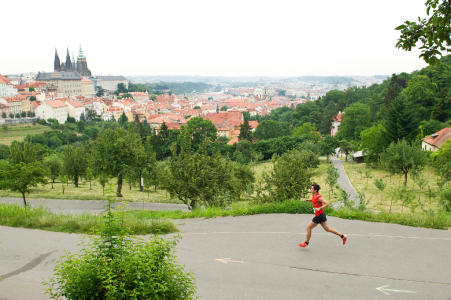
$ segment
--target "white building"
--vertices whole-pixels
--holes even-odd
[[[67,119],[68,109],[68,105],[65,103],[59,100],[49,100],[45,102],[44,102],[39,106],[36,109],[36,116],[38,117],[46,120],[51,118],[54,119],[58,120],[59,124],[63,124],[65,123]]]
[[[76,122],[80,120],[80,116],[81,114],[85,114],[85,105],[76,100],[69,100],[71,101],[66,101],[69,117],[71,117],[75,118]]]
[[[17,95],[18,93],[18,91],[13,84],[7,84],[6,87],[7,93],[7,97],[13,97]]]
[[[128,88],[128,80],[123,76],[97,76],[93,78],[98,80],[97,81],[97,86],[101,86],[103,89],[108,91],[112,93],[118,90],[117,84],[122,83]]]
[[[7,86],[6,82],[5,82],[1,80],[0,81],[0,97],[5,97],[9,96],[7,94]]]

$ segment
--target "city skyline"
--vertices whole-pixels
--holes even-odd
[[[20,14],[26,19],[31,20],[40,13],[46,13],[35,21],[36,27],[51,30],[52,34],[33,36],[33,31],[25,38],[14,31],[6,31],[0,57],[0,74],[25,72],[53,71],[53,62],[55,48],[65,55],[67,47],[71,56],[77,53],[81,43],[93,75],[190,75],[213,76],[272,76],[277,77],[314,76],[360,76],[383,75],[418,70],[426,66],[417,49],[407,53],[395,47],[399,32],[393,29],[407,20],[414,20],[426,14],[423,1],[379,1],[376,6],[352,0],[343,2],[325,1],[321,3],[293,3],[289,1],[279,1],[277,6],[251,1],[230,1],[221,5],[199,0],[189,3],[178,1],[167,3],[143,4],[137,1],[130,1],[126,9],[109,7],[99,15],[103,4],[80,1],[80,5],[70,9],[71,13],[84,16],[82,20],[93,20],[88,22],[61,22],[49,16],[58,11],[54,1],[26,2],[28,9]],[[17,24],[17,31],[25,33],[30,24],[16,20],[13,14],[5,14],[5,24]],[[13,11],[18,8],[11,3],[6,3],[6,10]]]

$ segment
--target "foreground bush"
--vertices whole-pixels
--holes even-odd
[[[164,239],[155,235],[148,240],[132,237],[124,225],[124,213],[116,213],[108,204],[108,211],[106,215],[98,237],[91,237],[82,241],[83,249],[77,254],[66,253],[56,265],[53,278],[43,283],[46,287],[46,291],[54,300],[63,297],[70,300],[89,299],[112,299],[116,300],[125,299],[162,299],[195,299],[195,281],[193,273],[184,271],[183,266],[178,265],[174,254],[174,250],[179,237]]]

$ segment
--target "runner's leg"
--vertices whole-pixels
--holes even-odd
[[[327,221],[323,222],[322,221],[321,225],[326,232],[330,232],[341,237],[343,235],[335,229],[328,226],[328,225]]]
[[[311,230],[317,226],[318,224],[315,223],[311,221],[307,227],[306,229],[307,231],[306,237],[306,241],[308,244],[311,236]]]

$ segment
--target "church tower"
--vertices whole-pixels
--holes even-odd
[[[71,59],[69,53],[68,49],[67,47],[67,52],[66,61],[65,65],[66,69],[65,71],[67,72],[71,72],[73,71]]]
[[[92,76],[91,71],[88,69],[87,64],[86,58],[82,52],[81,43],[79,49],[79,54],[77,57],[77,65],[76,70],[77,68],[77,73],[82,76]]]
[[[216,113],[219,113],[220,109],[219,111],[219,104],[217,104]]]
[[[60,61],[59,57],[57,53],[57,49],[55,47],[55,52],[54,67],[54,72],[56,72],[60,70]]]

